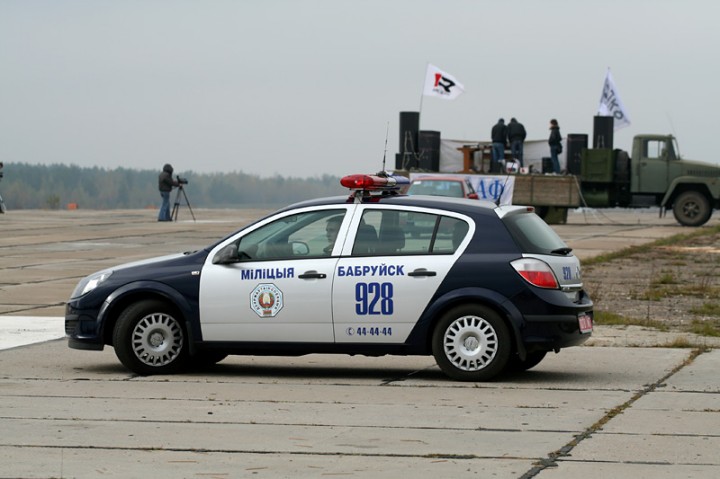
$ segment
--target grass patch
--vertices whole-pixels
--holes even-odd
[[[688,349],[697,347],[692,343],[685,337],[677,337],[677,338],[661,346],[663,347],[681,349]]]
[[[648,289],[641,293],[633,296],[635,299],[649,301],[659,301],[665,298],[676,296],[688,296],[701,298],[706,297],[718,297],[720,294],[720,287],[710,286],[702,283],[699,284],[672,285],[668,286],[664,284],[660,285],[651,285]],[[708,315],[715,315],[714,313],[708,313]],[[720,317],[720,309],[717,314]]]
[[[715,236],[720,235],[720,225],[695,229],[687,233],[682,233],[641,245],[633,246],[582,261],[582,266],[600,265],[618,260],[613,266],[620,272],[628,261],[641,262],[647,266],[647,273],[638,279],[645,285],[628,282],[627,295],[633,300],[647,301],[647,317],[641,319],[612,312],[595,309],[594,314],[595,323],[599,325],[616,326],[640,326],[665,332],[674,331],[689,333],[705,337],[720,337],[720,302],[715,299],[720,297],[720,285],[715,284],[720,273],[720,256],[689,248],[672,248],[706,244]],[[672,308],[677,307],[675,303],[684,304],[689,315],[694,315],[695,319],[685,317],[684,321],[673,320],[673,316],[668,314]],[[664,347],[690,348],[698,347],[687,338],[680,337]],[[594,285],[590,282],[585,286],[597,286],[597,290],[591,294],[597,307],[602,297],[602,283]],[[664,308],[664,321],[651,320],[651,308]],[[697,298],[706,301],[700,306],[691,307],[688,302],[697,302]],[[632,264],[630,274],[638,274],[633,270],[638,264]],[[651,306],[653,302],[664,302],[659,306]],[[698,268],[702,263],[708,266]],[[691,268],[696,270],[687,272]]]
[[[720,317],[720,304],[716,303],[704,303],[702,306],[698,307],[691,308],[690,312],[694,314],[706,316],[715,316]]]
[[[659,277],[655,279],[651,282],[651,285],[658,285],[675,284],[678,282],[677,281],[672,274],[668,273],[665,273]]]
[[[701,336],[716,337],[720,337],[720,324],[716,321],[711,321],[694,320],[690,326],[690,332]]]
[[[629,318],[613,312],[606,311],[594,310],[593,313],[593,319],[596,325],[623,326],[632,325],[644,327],[648,327],[662,331],[667,331],[668,329],[667,325],[659,321],[655,321],[648,319]]]
[[[694,231],[690,233],[683,233],[660,239],[653,242],[642,245],[631,246],[620,250],[600,255],[582,261],[583,266],[589,266],[603,263],[618,259],[630,257],[634,255],[646,253],[659,246],[671,246],[681,244],[685,245],[688,241],[699,237],[708,236],[720,233],[720,225],[716,225],[718,226],[698,228]]]

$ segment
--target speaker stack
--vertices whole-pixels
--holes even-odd
[[[436,172],[439,172],[440,154],[440,145],[441,133],[438,131],[423,130],[419,131],[418,152],[420,157],[419,164],[420,169]]]
[[[600,148],[613,149],[614,116],[594,116],[594,123],[593,146],[594,149]]]
[[[567,151],[566,155],[567,165],[567,169],[570,174],[579,175],[581,174],[581,158],[582,150],[588,147],[588,134],[567,134]]]

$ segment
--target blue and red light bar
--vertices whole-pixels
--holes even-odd
[[[389,176],[371,175],[356,174],[343,177],[340,181],[341,185],[347,188],[355,190],[395,190],[408,185],[410,182],[408,178],[401,176],[387,175]]]

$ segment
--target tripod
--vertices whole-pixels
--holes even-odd
[[[175,221],[177,221],[178,214],[180,205],[180,194],[182,193],[186,204],[189,210],[194,221],[196,221],[193,211],[191,207],[186,193],[184,189],[182,184],[180,184],[177,189],[175,200],[171,214],[171,218]]]

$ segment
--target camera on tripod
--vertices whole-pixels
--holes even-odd
[[[176,175],[176,181],[178,186],[174,204],[173,208],[171,212],[171,219],[177,221],[178,214],[181,203],[181,194],[191,214],[194,222],[195,220],[195,216],[187,196],[187,194],[183,185],[187,185],[189,181],[187,178]]]

